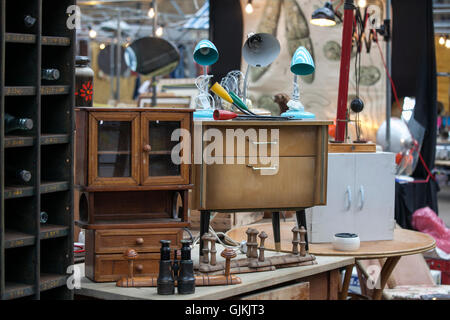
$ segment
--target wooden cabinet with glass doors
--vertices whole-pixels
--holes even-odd
[[[139,255],[134,272],[138,275],[153,275],[158,274],[159,240],[171,240],[172,247],[180,247],[184,227],[189,227],[188,214],[188,191],[194,187],[191,183],[191,139],[183,135],[191,133],[193,109],[127,108],[77,108],[76,113],[76,165],[75,184],[80,193],[78,226],[85,229],[86,241],[86,276],[95,281],[114,281],[127,275],[127,262],[123,257],[124,251],[129,248],[135,249]]]

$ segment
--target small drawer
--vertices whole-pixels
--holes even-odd
[[[95,255],[94,279],[92,279],[92,274],[90,279],[98,282],[103,282],[116,281],[128,275],[128,261],[124,259],[123,254],[108,254],[104,255]],[[149,253],[147,254],[140,254],[138,258],[133,261],[133,274],[136,276],[147,276],[158,275],[159,271],[159,265],[160,253]]]
[[[95,231],[95,253],[124,253],[127,249],[132,248],[138,252],[160,252],[160,240],[170,240],[173,247],[180,247],[180,242],[182,239],[183,233],[183,229],[179,228],[167,228],[162,229],[123,229],[101,230]]]
[[[211,150],[207,153],[213,156],[234,157],[269,156],[275,155],[277,151],[279,156],[315,156],[320,151],[318,143],[322,143],[322,141],[317,141],[321,138],[317,131],[322,127],[303,125],[289,125],[287,126],[246,126],[238,127],[234,126],[217,128],[222,136],[223,149],[220,149],[218,142],[213,138],[211,142],[206,142],[205,147],[212,143],[217,147],[210,146]],[[211,136],[215,136],[217,132],[211,131]]]
[[[206,208],[211,210],[218,209],[231,209],[284,208],[307,207],[314,205],[315,201],[316,176],[316,157],[279,157],[277,163],[262,163],[259,158],[236,158],[234,164],[212,164],[205,167],[205,189],[201,190],[201,209]]]

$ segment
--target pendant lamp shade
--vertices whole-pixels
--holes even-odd
[[[336,25],[335,16],[332,4],[330,2],[326,2],[324,6],[320,8],[315,10],[312,14],[312,16],[310,22],[311,24],[319,26],[332,26]]]

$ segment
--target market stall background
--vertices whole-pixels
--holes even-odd
[[[311,25],[309,21],[313,11],[322,6],[324,2],[319,0],[304,0],[300,1],[290,0],[256,0],[252,2],[254,10],[251,14],[244,14],[244,42],[249,32],[274,32],[281,45],[281,51],[279,56],[261,76],[257,77],[255,71],[250,78],[249,85],[249,92],[254,106],[266,108],[275,113],[278,107],[273,101],[273,95],[280,93],[292,94],[292,81],[293,75],[289,68],[293,52],[298,46],[302,45],[309,48],[314,60],[316,67],[313,77],[301,77],[299,82],[300,90],[300,99],[305,106],[306,110],[315,114],[318,119],[335,119],[338,96],[341,40],[342,40],[342,23],[338,22],[335,27],[322,27]],[[386,92],[386,77],[380,52],[374,42],[368,54],[363,46],[361,57],[361,73],[360,96],[364,103],[365,107],[360,117],[364,138],[375,142],[377,130],[385,118]],[[352,53],[350,72],[349,91],[349,103],[355,96],[355,49]],[[374,11],[379,22],[383,19],[384,6],[381,0],[367,1],[368,8]],[[379,43],[384,56],[385,48],[384,41],[380,39]],[[245,72],[247,65],[243,59],[241,71]],[[247,0],[241,0],[241,7],[245,8]],[[342,5],[338,10],[342,12]]]

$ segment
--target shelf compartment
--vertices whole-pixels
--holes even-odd
[[[5,137],[5,148],[26,147],[34,145],[34,136],[15,136],[11,135]],[[69,135],[65,134],[42,134],[40,140],[41,145],[64,144],[69,143],[70,139]]]
[[[4,198],[7,199],[12,199],[16,198],[29,197],[34,195],[34,187],[32,186],[5,186],[4,191]]]
[[[14,33],[5,33],[5,42],[8,43],[18,43],[31,44],[35,44],[36,42],[36,35],[32,34]]]
[[[70,138],[68,134],[42,134],[41,137],[40,142],[41,140],[41,145],[46,145],[61,144],[65,144],[70,142]]]
[[[70,46],[71,42],[69,37],[48,36],[47,36],[42,36],[42,37],[41,41],[42,45],[53,46]]]
[[[35,291],[33,285],[29,285],[25,284],[10,282],[6,282],[5,285],[5,292],[3,295],[2,299],[9,300],[26,297],[29,296],[34,295]]]
[[[36,95],[36,87],[32,86],[8,86],[4,87],[4,95],[7,96],[32,96]]]
[[[31,246],[35,244],[35,237],[32,235],[21,232],[20,232],[13,230],[6,230],[5,235],[5,248],[7,249],[21,247],[27,246]]]
[[[41,240],[58,238],[67,236],[69,233],[69,227],[65,226],[61,226],[49,224],[44,224],[46,225],[41,225],[40,230],[40,238]]]
[[[11,135],[9,136],[5,136],[5,140],[4,146],[5,148],[24,147],[33,146],[34,144],[34,137],[32,136],[17,136]]]
[[[34,194],[34,186],[6,186],[4,190],[4,199],[10,199],[19,198],[33,196]],[[40,191],[41,194],[51,193],[56,192],[69,190],[70,186],[68,181],[47,181],[45,182],[41,182]]]
[[[46,291],[55,288],[63,286],[65,286],[67,281],[68,276],[66,275],[62,275],[46,273],[41,273],[40,276],[40,291]]]
[[[62,95],[69,94],[70,92],[70,86],[64,85],[56,85],[52,86],[48,85],[50,86],[41,86],[41,95]]]
[[[69,190],[70,186],[68,181],[44,181],[46,182],[41,182],[40,191],[41,194],[51,193],[56,192]]]

